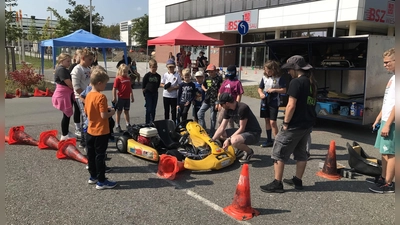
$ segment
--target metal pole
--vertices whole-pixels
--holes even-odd
[[[90,12],[90,33],[92,33],[92,0],[90,0],[90,10],[89,8]]]
[[[241,80],[241,67],[242,53],[242,49],[241,45],[243,42],[243,35],[239,35],[241,36],[240,41],[240,45],[239,50],[240,48],[239,55],[239,80]]]
[[[338,17],[339,5],[339,1],[341,0],[337,0],[336,12],[335,17],[334,25],[333,30],[333,37],[336,37],[336,29]]]

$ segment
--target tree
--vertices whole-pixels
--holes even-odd
[[[143,47],[147,46],[147,40],[149,39],[148,28],[148,15],[146,14],[143,16],[132,20],[132,22],[131,35],[134,39],[139,45],[139,46]]]
[[[74,31],[79,29],[83,29],[87,31],[90,31],[90,11],[89,6],[83,5],[77,5],[75,1],[69,0],[68,1],[69,4],[75,8],[73,10],[69,9],[65,10],[69,17],[71,29]],[[102,22],[104,18],[98,13],[93,13],[95,7],[92,6],[93,10],[92,11],[92,33],[99,36],[102,25]]]
[[[55,38],[65,36],[69,34],[73,31],[71,27],[71,23],[69,19],[67,18],[62,17],[56,10],[50,7],[46,8],[50,11],[51,11],[55,18],[57,18],[58,23],[54,28],[53,38]]]
[[[27,36],[27,39],[32,42],[38,41],[40,37],[40,36],[36,27],[35,19],[32,18],[31,21]]]
[[[120,41],[120,28],[119,24],[114,24],[109,26],[103,25],[100,30],[100,34],[99,36],[106,38],[107,38]]]
[[[49,17],[48,17],[45,24],[44,25],[42,29],[42,33],[40,39],[42,40],[46,40],[51,38],[50,31],[49,33],[50,24]]]
[[[15,41],[22,37],[23,32],[21,27],[17,26],[16,25],[16,11],[12,11],[12,7],[17,5],[17,1],[15,0],[5,0],[5,31],[6,42],[10,43],[11,41]],[[8,8],[11,10],[7,11],[6,9]]]

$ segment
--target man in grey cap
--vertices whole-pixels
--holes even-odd
[[[282,126],[276,138],[274,143],[271,157],[274,161],[274,181],[266,185],[260,186],[262,192],[274,192],[281,193],[284,191],[282,181],[285,162],[289,159],[290,155],[293,154],[296,161],[296,175],[291,179],[283,179],[283,182],[298,189],[303,189],[302,181],[302,177],[304,173],[308,158],[306,149],[306,145],[316,118],[315,106],[316,102],[317,90],[316,82],[311,72],[312,66],[306,62],[302,56],[296,55],[289,58],[282,68],[287,69],[292,78],[287,93],[289,97]]]

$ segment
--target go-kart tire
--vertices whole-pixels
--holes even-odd
[[[127,142],[130,137],[126,136],[127,135],[123,135],[117,138],[115,144],[116,142],[116,147],[119,152],[122,153],[127,153]]]
[[[175,149],[171,149],[167,151],[166,154],[169,155],[176,157],[178,161],[183,161],[185,157],[184,156],[184,155],[179,152],[179,151]]]

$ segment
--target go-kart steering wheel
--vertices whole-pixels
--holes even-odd
[[[194,121],[191,119],[187,119],[189,120],[185,120],[178,123],[175,129],[175,132],[180,133],[181,133],[181,132],[186,130],[186,124],[189,122]]]

